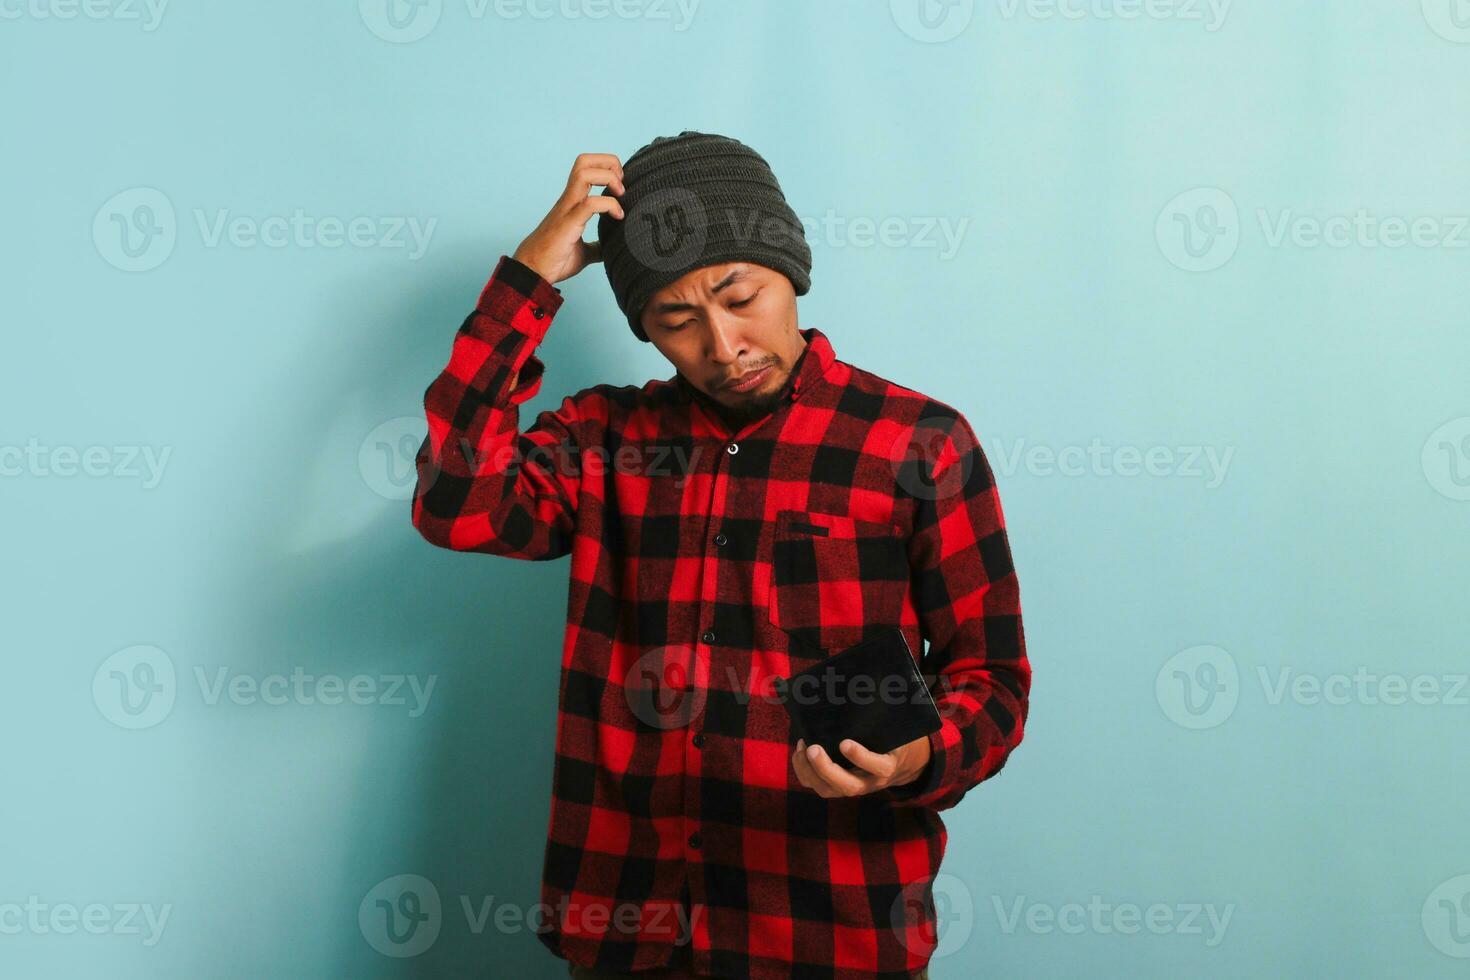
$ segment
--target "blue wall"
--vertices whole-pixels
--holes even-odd
[[[526,927],[497,927],[494,909],[538,901],[567,569],[433,550],[407,519],[424,393],[493,264],[538,224],[583,150],[620,154],[686,127],[740,137],[770,160],[814,247],[813,287],[799,311],[846,359],[958,406],[971,420],[997,472],[1017,563],[1035,677],[1029,733],[1004,773],[946,815],[951,837],[937,896],[949,913],[934,976],[1463,976],[1470,963],[1465,561],[1470,535],[1470,228],[1470,7],[1461,0],[1278,3],[1183,0],[996,0],[891,4],[435,0],[390,19],[385,0],[323,4],[0,0],[4,152],[0,487],[5,519],[4,805],[0,807],[0,975],[139,976],[565,976]],[[598,266],[561,285],[568,299],[541,351],[549,372],[531,413],[590,383],[668,377],[670,365],[627,332]],[[435,942],[409,959],[374,931],[370,909],[400,874],[427,878],[442,902]]]

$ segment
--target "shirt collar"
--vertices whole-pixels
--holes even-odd
[[[806,343],[793,368],[780,400],[784,403],[796,400],[815,388],[828,372],[835,360],[835,354],[829,338],[817,328],[798,328]],[[715,401],[687,380],[682,374],[677,372],[672,380],[678,400],[682,402],[697,400],[706,405],[711,405]]]

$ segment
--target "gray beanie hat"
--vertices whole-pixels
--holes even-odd
[[[648,341],[639,319],[652,294],[694,269],[721,263],[747,261],[780,271],[791,280],[796,296],[804,295],[810,288],[811,253],[800,221],[788,205],[772,170],[761,156],[745,144],[729,137],[686,130],[675,137],[657,137],[623,163],[625,193],[619,197],[604,186],[602,196],[616,196],[626,215],[621,220],[606,213],[599,214],[597,232],[603,265],[617,302],[636,337]]]

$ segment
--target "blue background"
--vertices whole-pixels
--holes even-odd
[[[424,391],[499,255],[513,251],[559,196],[577,152],[629,154],[655,136],[693,129],[736,136],[766,155],[813,243],[813,284],[799,317],[829,334],[840,357],[961,408],[996,469],[1017,565],[1035,679],[1028,735],[1004,773],[948,812],[939,978],[976,976],[1463,977],[1470,950],[1465,574],[1470,478],[1467,312],[1470,8],[1463,0],[1230,4],[1220,21],[1203,1],[936,4],[811,2],[601,6],[404,6],[405,34],[376,2],[169,4],[161,19],[59,15],[65,0],[7,0],[0,23],[4,134],[0,499],[6,515],[3,807],[0,811],[0,972],[7,976],[565,976],[527,928],[474,930],[460,902],[530,907],[539,897],[567,568],[436,551],[410,527],[408,498]],[[561,286],[568,300],[540,351],[549,374],[522,419],[586,385],[670,376],[671,366],[626,329],[599,265]],[[427,878],[442,901],[438,939],[413,958],[379,953],[358,909],[398,874]],[[394,674],[435,681],[425,706],[343,703],[211,694],[219,677],[258,681],[295,672],[387,689]],[[208,236],[217,219],[263,228],[298,211],[372,229],[357,245]],[[27,905],[105,907],[98,934],[20,922]],[[1087,904],[1167,908],[1172,927],[1123,932],[1115,913],[1076,915]],[[169,908],[160,936],[127,931],[120,906]],[[153,719],[130,714],[121,677],[157,686]],[[1312,237],[1363,212],[1379,228],[1329,245]],[[397,217],[432,229],[422,255],[386,235]],[[1421,223],[1421,241],[1394,246],[1388,219]],[[154,480],[141,460],[143,447],[167,462]],[[92,446],[94,473],[66,472]]]

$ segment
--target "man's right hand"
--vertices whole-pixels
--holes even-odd
[[[549,282],[556,283],[574,276],[591,263],[601,261],[600,243],[582,241],[586,224],[594,213],[609,212],[620,221],[624,216],[623,208],[613,195],[591,194],[593,186],[610,186],[614,195],[621,196],[624,192],[622,165],[614,154],[582,153],[576,158],[564,192],[540,224],[519,246],[512,257],[535,271]]]

